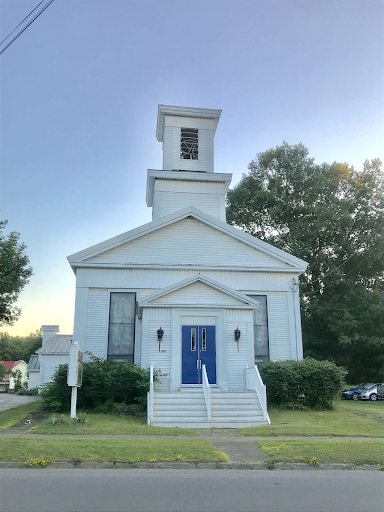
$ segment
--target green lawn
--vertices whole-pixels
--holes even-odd
[[[33,411],[38,410],[41,406],[41,401],[37,401],[24,405],[23,405],[10,409],[0,412],[0,430],[7,429],[16,424],[29,415]]]
[[[384,437],[384,424],[379,422],[376,418],[384,418],[384,402],[361,402],[337,400],[333,411],[293,411],[270,408],[269,413],[272,425],[246,428],[239,430],[240,435],[249,436],[341,436],[366,437]]]
[[[318,463],[342,463],[384,465],[384,441],[380,440],[353,440],[337,439],[315,440],[294,440],[280,441],[267,439],[262,441],[258,441],[257,444],[268,456],[272,462],[307,462],[311,459],[315,459]]]
[[[169,435],[198,436],[197,431],[190,429],[159,427],[148,426],[145,419],[128,416],[119,416],[91,413],[86,415],[87,419],[87,424],[68,425],[52,424],[52,418],[60,419],[60,414],[53,415],[38,426],[32,428],[27,432],[38,434],[72,434],[115,435]]]
[[[187,440],[173,439],[175,440],[153,439],[144,440],[138,439],[131,440],[93,439],[34,439],[6,438],[1,441],[0,450],[0,460],[9,461],[26,461],[32,458],[40,458],[55,461],[69,461],[73,459],[85,461],[118,461],[127,462],[150,461],[188,461],[192,462],[207,461],[219,462],[228,460],[227,456],[218,450],[207,441]]]

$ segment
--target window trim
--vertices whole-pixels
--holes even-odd
[[[108,302],[107,321],[106,344],[106,359],[109,360],[108,348],[109,348],[110,321],[111,305],[111,293],[135,293],[135,307],[133,323],[133,352],[132,356],[133,356],[132,364],[135,364],[136,341],[137,323],[137,301],[138,289],[125,289],[119,288],[121,289],[108,289]],[[119,357],[119,356],[115,354],[111,354],[112,359],[113,361],[114,356]],[[124,355],[121,356],[124,357]]]
[[[197,128],[180,127],[180,141],[179,150],[180,148],[179,160],[183,161],[187,160],[188,161],[198,161],[199,159],[199,129]],[[197,152],[196,158],[183,158],[182,155],[182,144],[183,130],[191,130],[196,131],[197,137]]]
[[[247,292],[242,292],[246,295],[251,297],[256,296],[264,296],[266,297],[267,311],[267,325],[268,345],[268,361],[272,360],[271,348],[270,337],[270,300],[269,293],[264,291],[245,291]],[[254,331],[253,340],[253,348],[254,356],[253,358],[255,362],[254,364],[257,364],[255,360],[256,356],[255,351],[255,333]],[[254,329],[255,324],[253,319],[252,321],[253,327]],[[258,364],[262,363],[259,360]]]

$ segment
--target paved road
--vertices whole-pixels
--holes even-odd
[[[0,393],[0,412],[6,410],[22,405],[37,401],[37,400],[41,400],[41,396],[13,395],[15,394]]]
[[[41,470],[8,469],[0,470],[1,512],[140,512],[250,512],[384,512],[384,472],[338,471],[271,471],[199,470],[123,470],[45,469]]]

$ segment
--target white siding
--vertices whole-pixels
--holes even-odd
[[[138,288],[142,288],[141,292],[146,294],[170,285],[174,283],[193,276],[197,273],[197,269],[138,269],[78,268],[77,273],[77,287],[107,287],[117,289],[121,288],[134,290]],[[298,278],[298,274],[279,272],[257,272],[214,270],[203,270],[202,274],[229,287],[247,294],[258,291],[286,291],[291,290],[288,283],[294,277]],[[138,300],[142,300],[142,296],[138,295]]]
[[[201,282],[196,282],[189,285],[155,299],[150,303],[159,304],[169,304],[177,306],[187,304],[193,305],[194,304],[208,304],[214,306],[218,305],[239,306],[244,306],[244,303],[232,296],[226,294]]]
[[[55,372],[58,368],[60,364],[68,364],[69,360],[69,354],[67,355],[41,355],[40,366],[40,386],[52,381],[53,376]]]
[[[107,289],[91,289],[89,290],[88,303],[86,338],[86,342],[85,349],[98,357],[106,357],[107,353],[108,325],[108,316],[109,306],[108,302],[109,296]]]
[[[86,261],[93,263],[128,264],[183,265],[226,266],[261,267],[274,267],[287,268],[286,264],[256,249],[193,218],[187,218],[167,226],[90,258]]]
[[[212,194],[180,192],[154,192],[160,196],[159,198],[160,212],[154,212],[153,217],[155,219],[162,217],[180,210],[188,206],[193,206],[214,217],[221,219],[220,210],[220,196],[217,194]]]
[[[192,128],[190,118],[186,118],[185,125],[181,126],[165,126],[164,131],[163,154],[163,168],[166,170],[182,170],[208,172],[214,172],[213,152],[214,138],[214,129],[204,129],[198,127],[198,160],[180,159],[181,127],[188,127]]]
[[[166,308],[161,310],[149,309],[147,319],[149,323],[148,363],[153,362],[155,368],[161,370],[160,382],[155,384],[155,388],[157,391],[162,390],[168,391],[169,387],[171,366],[171,332],[170,309]],[[161,326],[164,332],[164,333],[159,352],[159,345],[157,335],[157,331]]]
[[[229,389],[234,391],[245,390],[245,371],[248,361],[248,347],[247,324],[244,320],[248,317],[244,316],[244,312],[239,312],[238,317],[239,319],[243,318],[243,321],[233,321],[234,318],[231,311],[227,310],[226,336],[227,352],[227,373]],[[239,347],[235,341],[234,336],[234,330],[238,327],[241,332]]]
[[[39,386],[40,384],[40,372],[32,371],[30,371],[29,374],[28,384],[28,388],[29,390]]]
[[[268,303],[268,316],[269,332],[270,354],[271,361],[291,359],[290,334],[288,313],[287,292],[278,293],[274,292],[269,294]]]

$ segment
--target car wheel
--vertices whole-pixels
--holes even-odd
[[[352,394],[352,400],[358,400],[358,392],[357,394],[356,392]]]
[[[377,399],[377,394],[373,393],[370,395],[370,400],[372,401],[376,401]]]

